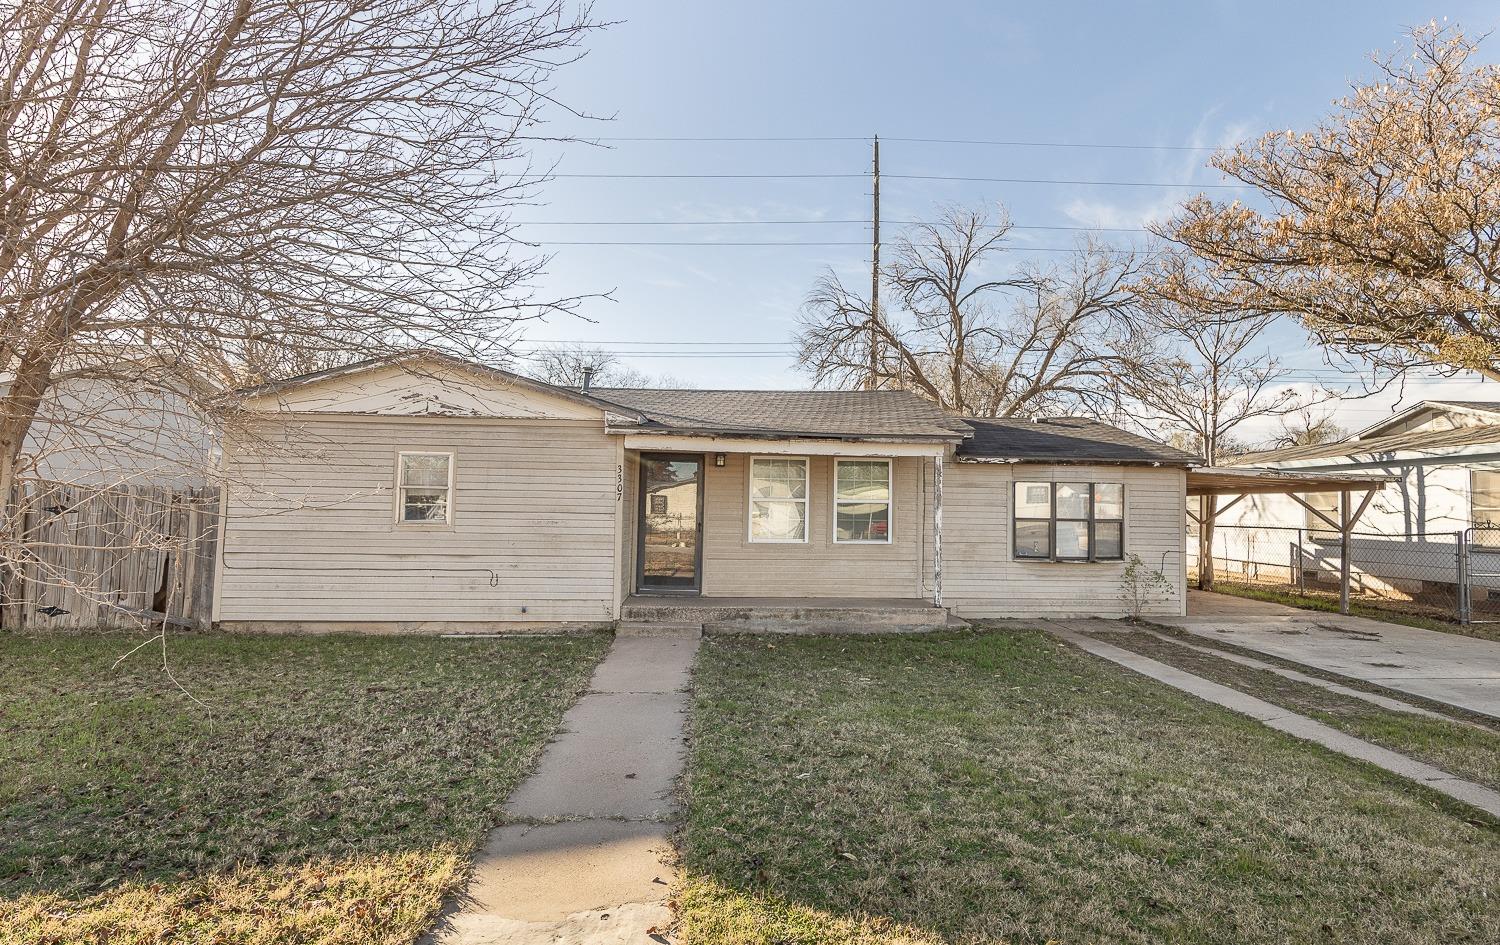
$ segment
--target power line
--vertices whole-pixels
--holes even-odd
[[[667,247],[777,247],[800,246],[833,247],[866,246],[866,242],[858,241],[650,241],[619,240],[615,241],[563,240],[518,240],[519,243],[531,246],[644,246]],[[1079,253],[1078,247],[1041,247],[1021,245],[1008,246],[1006,251],[1019,252],[1064,253]]]
[[[695,341],[673,340],[604,340],[596,341],[585,339],[524,339],[523,344],[575,344],[610,345],[693,346],[717,346],[750,345],[762,346],[771,345],[784,345],[786,341],[727,341],[699,340]]]
[[[584,241],[550,240],[537,241],[525,240],[527,244],[539,246],[683,246],[721,247],[790,246],[817,246],[828,247],[865,246],[865,242],[843,241]]]
[[[1165,151],[1210,152],[1221,150],[1216,146],[1160,145],[1133,143],[1097,142],[1071,142],[1036,140],[905,137],[888,137],[883,140],[895,142],[1004,147]],[[759,143],[867,142],[873,136],[613,136],[579,135],[578,140],[601,142]]]
[[[887,177],[911,180],[1024,184],[1044,184],[1076,186],[1163,187],[1210,189],[1245,189],[1250,185],[1222,183],[1200,184],[1173,182],[1103,181],[1056,179],[979,177],[929,175],[886,174]]]
[[[870,225],[870,219],[773,219],[769,220],[704,220],[670,221],[655,220],[643,221],[611,220],[581,221],[574,220],[564,221],[514,221],[519,226],[726,226],[761,225]],[[1032,225],[1012,224],[1007,228],[1017,230],[1146,233],[1152,232],[1144,227],[1102,227],[1071,225]],[[886,222],[906,226],[929,225],[944,225],[942,221],[894,220]],[[988,224],[983,227],[989,229],[999,228],[1001,224]]]
[[[539,176],[545,179],[666,180],[795,180],[862,179],[867,175],[846,173],[550,173]],[[972,182],[1077,186],[1101,186],[1224,189],[1247,189],[1247,184],[1213,183],[1198,184],[1177,182],[1111,181],[1034,178],[981,177],[934,175],[888,174],[883,176],[897,179],[944,182]],[[510,174],[500,176],[521,177],[526,175]]]

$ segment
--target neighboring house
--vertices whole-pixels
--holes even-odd
[[[264,417],[226,443],[226,522],[215,616],[233,629],[490,630],[609,623],[632,595],[683,594],[706,598],[865,599],[949,608],[960,616],[1121,614],[1124,559],[1133,554],[1165,573],[1171,589],[1148,612],[1184,613],[1184,516],[1190,455],[1088,420],[1009,421],[953,418],[914,394],[896,391],[569,390],[446,356],[421,354],[331,370],[242,392],[246,408]]]
[[[1409,537],[1438,534],[1448,535],[1473,527],[1500,527],[1500,403],[1426,401],[1410,408],[1337,443],[1266,451],[1236,457],[1231,464],[1300,471],[1374,471],[1400,476],[1377,494],[1358,524],[1362,533]],[[1287,496],[1251,496],[1220,520],[1220,524],[1254,524],[1323,529],[1327,527],[1312,513]],[[1306,496],[1310,504],[1335,518],[1340,499],[1335,492]]]
[[[202,487],[216,479],[217,451],[214,426],[196,409],[191,387],[205,383],[151,357],[112,360],[100,368],[79,367],[60,373],[42,399],[21,456],[23,476],[90,488],[149,485],[176,488]],[[9,379],[0,378],[0,394],[9,386]]]
[[[1365,429],[1339,443],[1280,449],[1235,457],[1233,464],[1307,473],[1361,472],[1384,473],[1397,478],[1377,492],[1359,521],[1353,555],[1371,590],[1419,594],[1425,585],[1455,585],[1459,535],[1467,535],[1477,549],[1500,548],[1500,402],[1424,401]],[[1214,551],[1222,570],[1250,572],[1259,564],[1286,570],[1300,536],[1306,568],[1316,570],[1315,558],[1328,557],[1335,538],[1317,511],[1337,521],[1342,500],[1336,491],[1303,495],[1316,512],[1283,495],[1250,496],[1218,517]],[[1486,564],[1482,583],[1500,585],[1500,575]],[[1321,568],[1321,577],[1332,580],[1328,568]]]

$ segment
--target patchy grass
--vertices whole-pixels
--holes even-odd
[[[1471,624],[1467,626],[1452,620],[1421,613],[1398,601],[1385,601],[1351,598],[1350,615],[1434,631],[1500,641],[1500,624]],[[1304,593],[1216,579],[1213,592],[1308,610],[1331,613],[1339,613],[1339,597],[1337,592],[1329,592],[1310,588]]]
[[[15,943],[276,942],[405,943],[424,931],[467,868],[469,854],[583,687],[605,644],[601,638],[448,641],[428,638],[181,636],[169,642],[171,671],[200,705],[165,678],[154,646],[113,667],[135,641],[123,635],[31,638],[0,635],[0,941]]]
[[[685,883],[679,898],[685,940],[710,945],[888,945],[911,942],[1431,943],[1500,941],[1500,826],[1432,792],[1301,742],[1031,633],[999,632],[871,639],[705,640],[696,673],[693,739],[686,789],[690,806],[683,837]]]
[[[1393,711],[1362,700],[1206,654],[1137,631],[1108,636],[1109,642],[1308,716],[1353,735],[1441,768],[1449,773],[1500,790],[1500,731],[1444,718],[1433,718]],[[1211,643],[1193,639],[1191,644],[1212,649]]]

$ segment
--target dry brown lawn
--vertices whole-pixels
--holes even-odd
[[[185,636],[170,641],[170,666],[191,698],[166,679],[153,647],[113,667],[135,641],[120,635],[38,638],[0,635],[0,941],[10,945],[176,943],[409,943],[428,927],[446,895],[463,879],[471,851],[583,687],[605,646],[602,638],[506,640]]]

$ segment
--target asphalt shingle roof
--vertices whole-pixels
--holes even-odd
[[[1414,431],[1321,445],[1294,447],[1245,454],[1228,461],[1231,465],[1263,464],[1374,455],[1379,456],[1405,452],[1424,451],[1428,452],[1489,443],[1500,443],[1500,425],[1491,424],[1463,427],[1441,431]]]
[[[1192,454],[1091,419],[1069,417],[1034,420],[963,418],[974,431],[973,437],[957,448],[959,459],[988,460],[1127,463],[1181,465],[1198,465],[1202,460]]]
[[[967,427],[931,402],[906,391],[805,391],[591,388],[590,395],[646,415],[649,421],[640,427],[675,432],[734,433],[749,435],[790,435],[840,437],[938,437],[952,439],[967,435]]]

